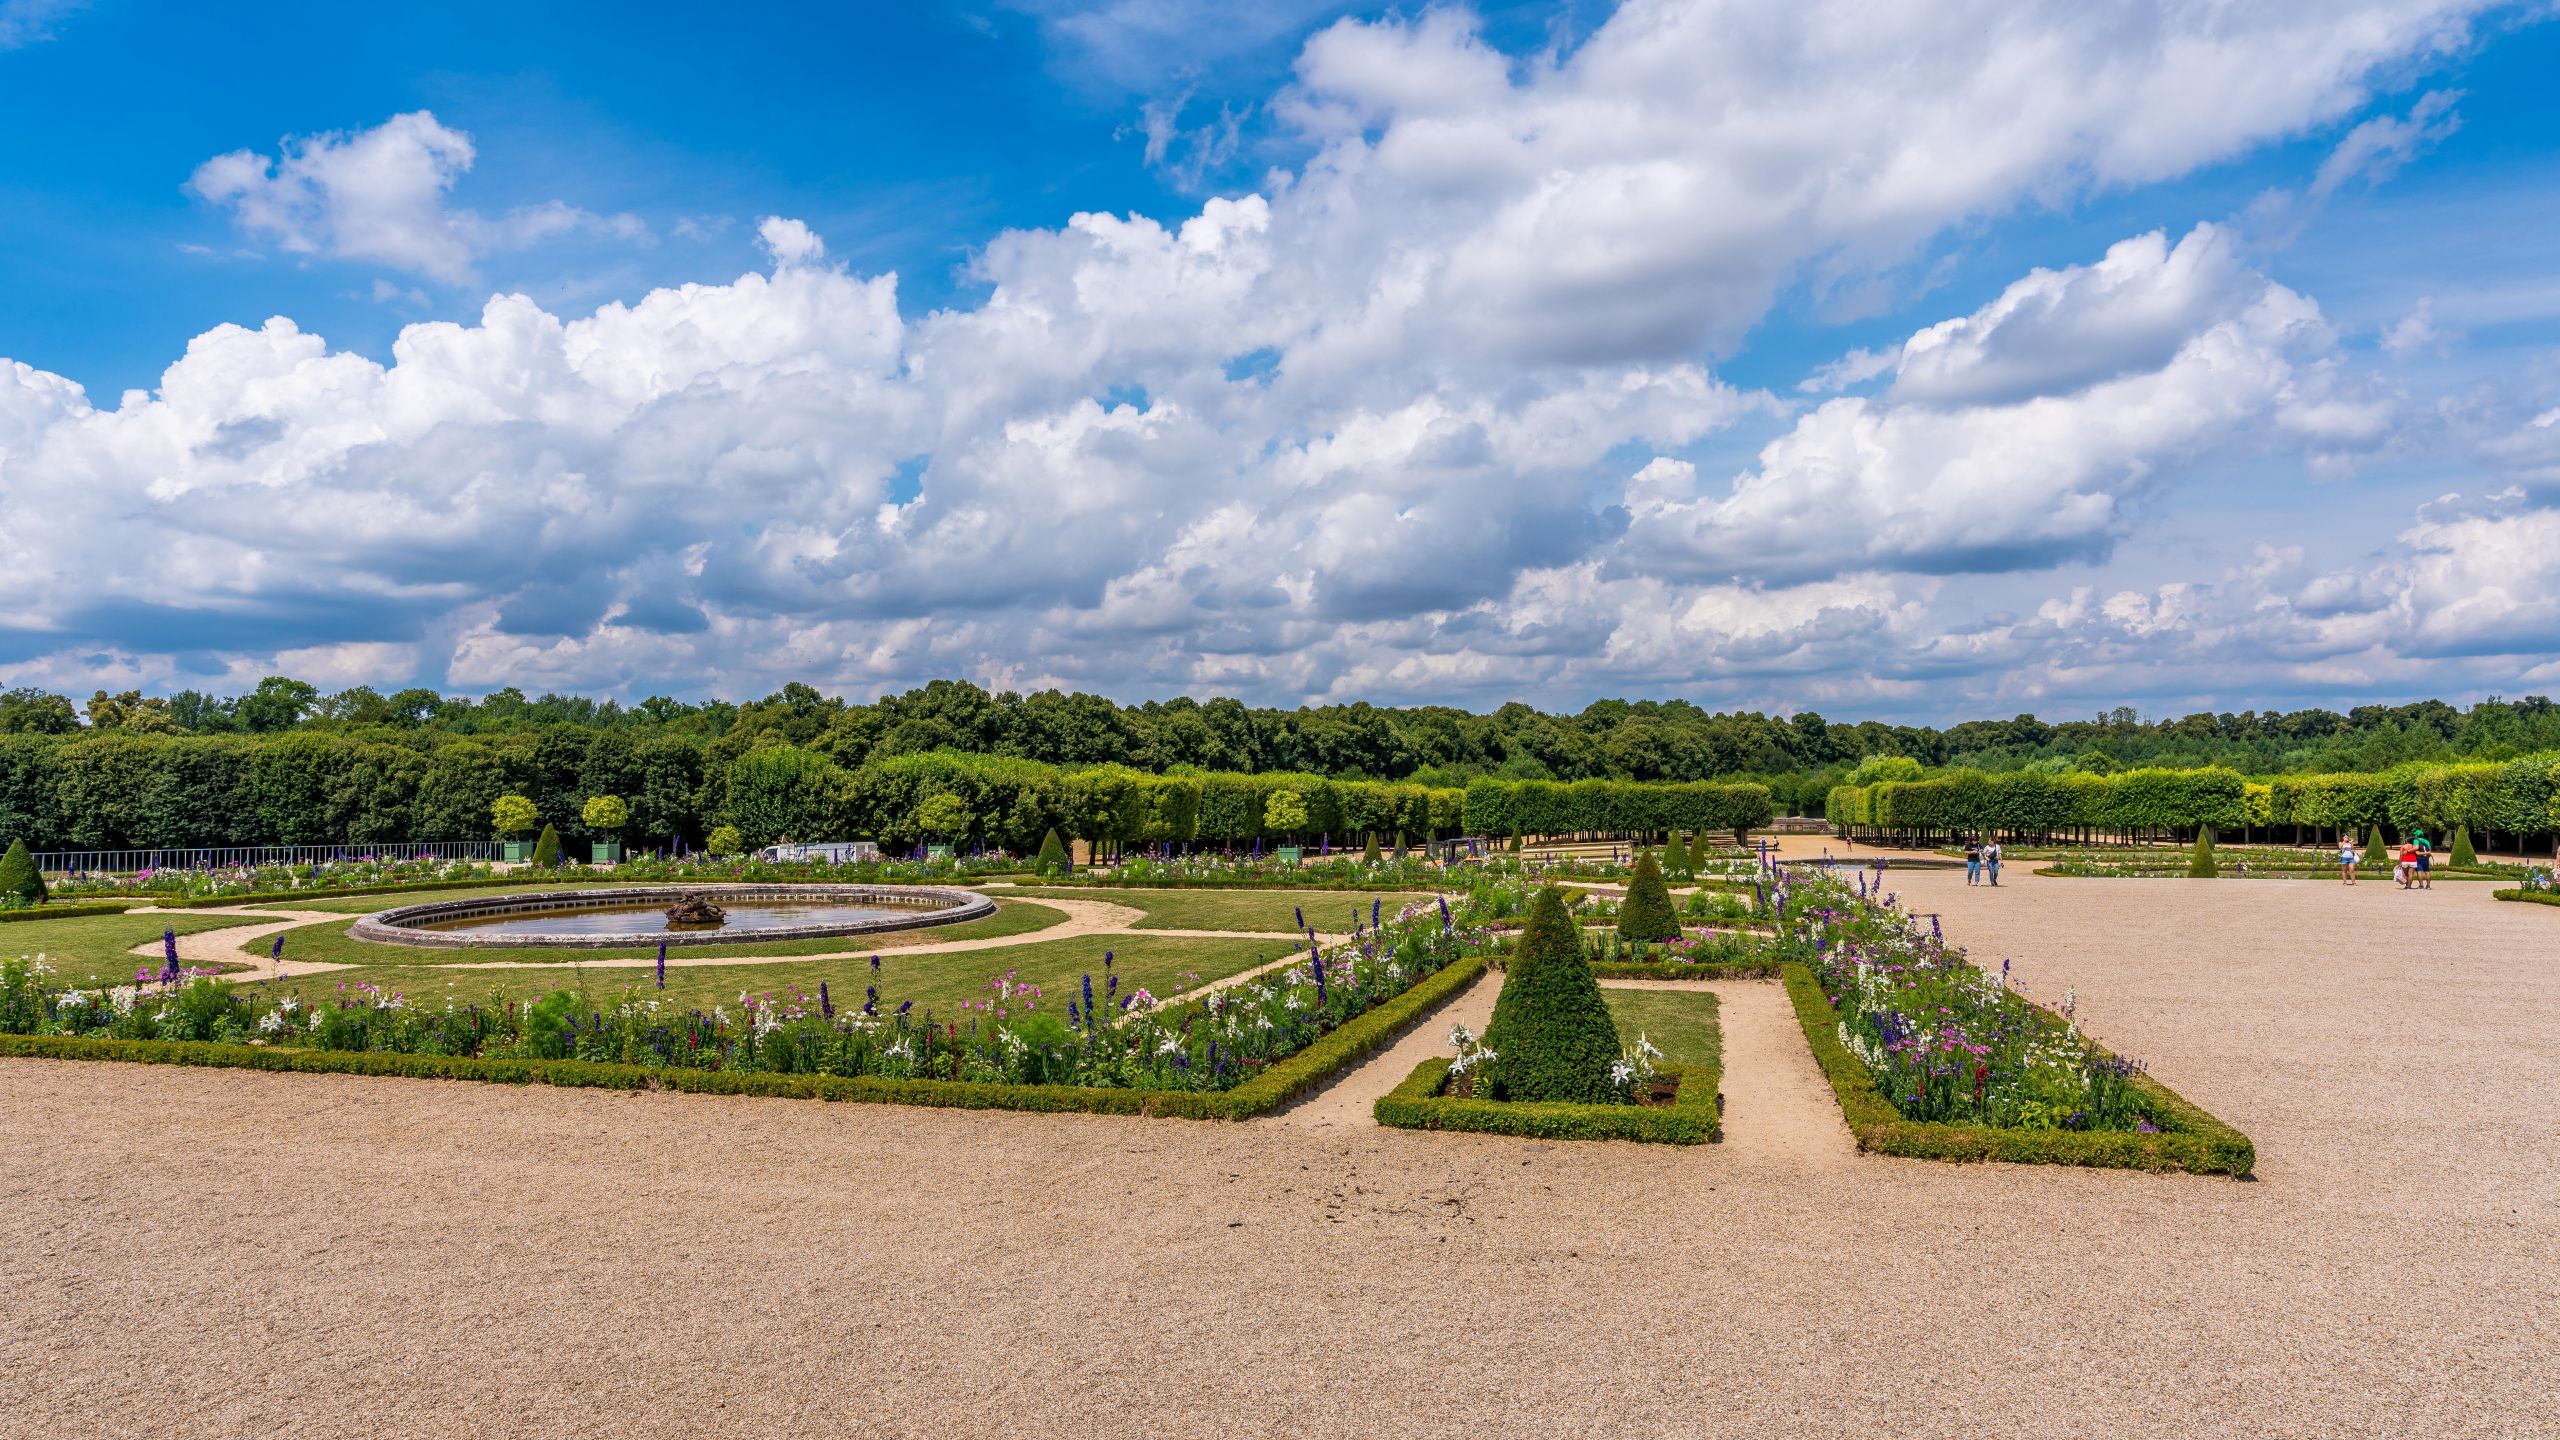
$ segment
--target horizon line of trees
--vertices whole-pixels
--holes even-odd
[[[963,681],[939,680],[865,705],[795,682],[759,700],[686,702],[659,695],[634,705],[556,693],[530,698],[511,686],[474,699],[416,687],[385,694],[365,685],[330,693],[289,677],[269,677],[245,695],[96,693],[85,704],[30,686],[0,692],[0,736],[102,737],[339,736],[431,754],[456,742],[511,743],[565,729],[641,745],[683,742],[715,766],[760,746],[785,743],[815,750],[849,769],[877,756],[959,751],[1063,765],[1122,764],[1141,771],[1293,772],[1459,788],[1475,779],[1765,782],[1788,813],[1821,814],[1829,791],[1874,756],[1903,756],[1935,769],[2186,768],[2219,765],[2253,774],[2376,772],[2412,762],[2496,761],[2560,747],[2560,706],[2548,697],[2492,698],[2463,709],[2436,700],[2335,711],[2204,713],[2153,721],[2124,706],[2083,720],[2048,722],[2031,715],[1938,727],[1831,721],[1818,713],[1711,712],[1685,700],[1600,700],[1568,715],[1513,702],[1482,713],[1446,706],[1251,707],[1231,698],[1157,700],[1125,706],[1089,692],[991,692]]]

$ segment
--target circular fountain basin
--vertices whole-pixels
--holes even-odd
[[[348,933],[358,940],[432,948],[625,948],[655,945],[758,944],[805,939],[874,934],[957,923],[995,914],[996,904],[983,894],[961,890],[883,886],[728,884],[591,889],[440,900],[394,908],[359,919]],[[665,909],[687,894],[708,898],[728,911],[726,921],[718,926],[669,925]]]

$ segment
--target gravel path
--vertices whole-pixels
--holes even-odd
[[[2261,1182],[1900,1161],[1763,1141],[1765,1098],[1797,1060],[1754,1015],[1769,987],[1724,985],[1729,1103],[1724,1146],[1573,1145],[1284,1122],[1225,1125],[20,1061],[0,1062],[0,1435],[515,1436],[784,1434],[1253,1436],[2548,1436],[2560,1432],[2560,1205],[2560,925],[2470,885],[2422,894],[2288,882],[2051,880],[1968,891],[1960,873],[1896,879],[1984,960],[2010,956],[2039,995],[2074,988],[2093,1028],[2258,1140]]]

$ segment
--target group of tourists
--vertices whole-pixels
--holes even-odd
[[[1986,840],[1967,839],[1965,852],[1968,886],[1985,883],[1998,887],[2002,850],[1996,839]]]
[[[2403,889],[2432,889],[2432,844],[2422,829],[2414,832],[2400,847],[2393,865],[2393,882]],[[2356,885],[2358,866],[2368,860],[2351,832],[2341,837],[2338,854],[2343,884]],[[2380,858],[2391,858],[2390,847],[2384,845]]]

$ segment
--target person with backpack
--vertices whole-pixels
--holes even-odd
[[[2431,890],[2431,868],[2432,852],[2431,843],[2421,829],[2415,836],[2415,882],[2418,889]]]

